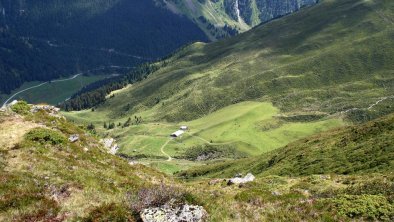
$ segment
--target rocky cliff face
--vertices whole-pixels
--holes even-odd
[[[297,11],[303,7],[310,6],[315,4],[320,0],[153,0],[159,5],[165,7],[174,13],[185,15],[199,26],[207,35],[212,40],[214,40],[246,31],[259,24]]]
[[[317,3],[319,0],[225,0],[224,4],[225,6],[226,13],[235,20],[239,21],[241,19],[251,26],[254,18],[258,18],[261,22],[265,22],[275,18],[283,16],[297,11],[303,7],[312,5]]]

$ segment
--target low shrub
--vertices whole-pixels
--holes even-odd
[[[130,195],[130,193],[128,197],[130,204],[131,210],[136,213],[140,213],[144,209],[152,207],[158,207],[170,202],[175,203],[180,203],[185,201],[187,196],[185,192],[183,192],[177,187],[172,186],[168,186],[164,184],[159,184],[161,185],[157,185],[147,188],[143,188],[138,191],[136,195]]]
[[[65,143],[67,141],[65,137],[59,133],[53,130],[42,128],[35,128],[26,134],[25,138],[30,141],[37,142],[41,144],[49,144],[56,145]]]
[[[26,103],[28,102],[22,101],[18,101],[17,103],[11,106],[11,110],[15,112],[16,113],[23,115],[27,114],[30,110],[30,106]]]
[[[328,200],[332,205],[334,209],[338,214],[347,216],[351,218],[357,218],[361,217],[370,220],[392,221],[394,218],[394,207],[384,196],[380,195],[341,195],[336,198]]]
[[[236,159],[246,157],[247,155],[237,150],[235,146],[231,145],[214,145],[206,144],[208,145],[195,146],[188,149],[180,158],[182,158],[194,161],[200,161],[216,159],[221,158],[227,158]]]

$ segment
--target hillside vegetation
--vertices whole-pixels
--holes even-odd
[[[150,75],[147,79],[120,93],[97,109],[107,112],[109,118],[131,115],[135,113],[152,110],[152,119],[174,122],[193,120],[235,103],[252,100],[272,102],[274,106],[291,115],[318,111],[329,115],[343,112],[354,121],[364,121],[393,111],[393,76],[394,40],[392,1],[334,0],[327,0],[296,13],[260,26],[248,32],[232,38],[210,44],[197,43],[187,47],[165,61],[166,65]]]
[[[130,166],[128,162],[107,153],[107,151],[90,132],[85,131],[84,127],[79,127],[68,122],[63,118],[50,116],[44,111],[33,114],[29,113],[29,107],[22,103],[12,108],[19,113],[24,113],[24,117],[11,112],[0,112],[0,221],[61,221],[68,220],[91,221],[119,220],[133,221],[134,216],[129,208],[128,195],[135,195],[139,190],[167,180],[163,175],[140,165]],[[68,137],[73,134],[78,134],[81,138],[74,143],[69,142]]]
[[[272,170],[264,170],[266,166],[258,166],[258,159],[268,160],[262,157],[231,162],[231,169],[222,166],[223,174],[213,170],[204,176],[222,178],[213,180],[199,177],[191,181],[177,181],[139,164],[131,165],[126,161],[109,154],[100,144],[92,131],[86,131],[85,126],[77,126],[59,117],[51,116],[42,111],[34,114],[29,112],[30,107],[26,103],[20,102],[9,111],[0,112],[0,196],[0,221],[139,221],[138,211],[150,206],[159,206],[174,198],[180,201],[203,206],[209,213],[208,221],[220,222],[225,221],[348,221],[352,220],[365,221],[390,221],[394,220],[392,162],[386,162],[392,160],[393,115],[360,126],[341,129],[299,141],[275,152],[284,160],[275,160],[272,165]],[[349,159],[348,163],[340,159],[334,161],[333,167],[324,167],[322,172],[318,163],[311,166],[309,161],[311,157],[322,157],[319,151],[313,151],[331,144],[349,144],[340,151],[335,145],[329,146],[323,156],[332,161],[331,156],[343,154]],[[251,169],[257,176],[256,181],[240,186],[228,186],[222,177],[233,176],[231,172],[245,172]],[[330,172],[347,173],[342,170],[331,170],[344,163],[357,174],[352,175],[328,174]],[[365,152],[366,156],[348,155],[352,147],[360,147],[359,152]],[[68,137],[73,134],[78,134],[81,138],[75,143],[68,142]],[[292,153],[288,155],[282,151],[287,150]],[[321,161],[323,167],[329,161]],[[283,174],[279,176],[267,174]],[[328,140],[332,135],[333,141]],[[189,174],[195,176],[200,174]]]
[[[378,172],[392,173],[394,166],[394,114],[392,114],[370,122],[360,125],[346,127],[321,133],[289,144],[284,147],[265,154],[259,157],[242,159],[237,161],[230,161],[202,166],[181,173],[182,176],[189,177],[207,176],[212,177],[227,177],[239,172],[247,173],[252,172],[255,174],[264,176],[271,175],[290,175],[294,176],[318,174],[368,174]]]
[[[184,161],[187,152],[202,152],[196,158],[205,160],[197,165],[208,163],[213,159],[224,158],[235,158],[260,154],[286,145],[298,139],[352,122],[364,122],[394,111],[393,59],[394,51],[393,38],[394,30],[390,19],[393,11],[389,9],[394,6],[391,1],[361,1],[357,0],[331,1],[327,0],[299,12],[268,23],[233,38],[209,44],[197,43],[184,48],[171,57],[160,62],[159,70],[155,70],[144,79],[112,94],[103,104],[95,107],[94,112],[87,110],[79,112],[64,113],[70,119],[87,124],[93,123],[101,135],[117,138],[121,147],[118,153],[148,163],[167,172],[174,172],[197,164]],[[190,131],[175,140],[170,140],[169,135],[178,129],[180,125],[190,125]],[[104,129],[103,124],[113,123],[114,127]],[[124,125],[130,117],[131,123]]]

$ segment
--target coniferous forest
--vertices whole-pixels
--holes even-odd
[[[63,0],[59,1],[37,0],[0,0],[0,93],[9,93],[24,82],[37,80],[45,81],[103,67],[119,66],[124,67],[132,67],[164,56],[184,44],[195,41],[207,41],[206,36],[197,26],[185,17],[174,14],[168,10],[157,6],[154,1],[122,0],[111,1],[105,0],[82,1],[78,0]]]

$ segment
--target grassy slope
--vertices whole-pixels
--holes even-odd
[[[93,82],[94,82],[107,77],[102,75],[95,75],[93,76],[79,76],[76,78],[69,81],[59,82],[52,82],[54,83],[44,85],[40,87],[29,90],[17,95],[14,99],[18,100],[22,99],[31,103],[46,103],[55,105],[61,102],[70,97],[79,90],[85,86]],[[6,100],[12,95],[24,89],[25,89],[39,84],[43,82],[27,82],[17,89],[13,90],[10,95],[0,94],[0,102],[1,104]]]
[[[326,0],[315,6],[294,14],[258,27],[237,37],[211,44],[195,43],[167,60],[168,65],[151,75],[147,79],[107,101],[99,110],[110,110],[108,117],[118,117],[149,110],[152,117],[158,120],[179,121],[187,121],[195,119],[232,104],[242,101],[255,100],[270,101],[283,112],[302,112],[317,111],[334,113],[355,107],[364,109],[384,96],[394,95],[393,84],[393,60],[394,56],[392,12],[393,2],[388,0],[380,1],[370,1],[352,0],[338,1]],[[381,112],[386,106],[392,104],[393,100],[388,99],[367,112]]]
[[[140,165],[136,166],[131,166],[125,161],[109,154],[101,146],[96,139],[79,127],[69,123],[62,119],[55,118],[42,113],[22,117],[11,114],[0,113],[0,181],[0,221],[46,221],[81,220],[104,217],[108,220],[132,218],[126,198],[126,193],[134,193],[139,189],[166,179],[163,175]],[[48,142],[36,142],[27,136],[30,132],[37,132],[37,129],[45,129],[49,134],[45,138]],[[68,135],[78,133],[81,137],[78,142],[72,144],[67,141]]]
[[[135,221],[130,209],[130,199],[126,198],[139,190],[160,182],[177,186],[189,193],[188,201],[201,205],[209,212],[209,221],[318,221],[379,220],[389,221],[393,219],[394,178],[383,169],[377,169],[381,174],[374,174],[350,176],[338,175],[316,175],[297,177],[259,176],[254,182],[241,187],[225,185],[221,178],[215,185],[208,185],[208,180],[202,179],[184,183],[178,183],[148,168],[138,165],[130,166],[127,162],[108,154],[98,145],[97,140],[78,127],[61,119],[53,118],[41,113],[23,118],[15,115],[0,113],[0,180],[0,220],[27,221]],[[42,144],[34,141],[30,134],[38,129],[44,129],[50,136],[41,138],[48,141]],[[75,132],[81,135],[80,141],[71,144],[63,140]],[[63,141],[51,146],[50,141]]]
[[[243,159],[236,161],[213,164],[183,172],[182,175],[187,176],[204,176],[215,177],[230,176],[238,172],[252,172],[258,175],[306,175],[327,173],[346,174],[360,173],[363,174],[377,172],[392,172],[394,168],[394,113],[380,119],[360,125],[346,127],[318,134],[292,143],[282,148],[273,151],[258,157]]]
[[[140,113],[145,122],[125,128],[121,127],[117,127],[113,130],[106,130],[102,128],[103,120],[108,121],[114,121],[106,119],[102,112],[96,112],[87,111],[72,113],[64,113],[68,118],[80,122],[96,124],[97,128],[104,136],[109,133],[110,136],[117,138],[121,148],[119,152],[130,156],[163,159],[163,161],[139,160],[167,172],[175,172],[193,166],[202,164],[178,159],[185,155],[191,148],[206,145],[211,145],[221,150],[228,148],[235,148],[237,152],[247,155],[257,155],[283,146],[297,139],[343,125],[345,123],[340,119],[323,118],[314,121],[302,122],[292,122],[281,119],[278,115],[278,110],[269,103],[253,102],[243,102],[238,104],[232,105],[195,120],[189,122],[171,123],[151,121],[149,115],[151,112]],[[190,127],[190,130],[180,138],[173,140],[168,137],[181,125],[186,125]],[[166,154],[176,158],[171,162],[164,161],[168,158]],[[114,122],[118,122],[124,123],[126,119],[119,119]]]
[[[165,61],[167,65],[151,75],[145,80],[116,94],[93,112],[86,111],[67,114],[69,118],[79,121],[93,122],[99,125],[99,131],[104,121],[125,122],[128,117],[143,116],[143,125],[106,132],[121,139],[122,152],[133,155],[139,153],[165,157],[160,151],[160,147],[167,141],[167,135],[177,129],[181,123],[191,124],[193,133],[205,139],[183,137],[182,144],[171,142],[165,147],[165,151],[172,155],[177,155],[191,146],[203,144],[207,141],[230,143],[235,141],[238,149],[253,154],[277,148],[304,136],[340,125],[340,120],[329,120],[325,123],[288,123],[278,127],[278,120],[273,118],[268,122],[261,121],[270,113],[285,115],[323,114],[335,117],[342,111],[354,108],[360,109],[345,113],[353,120],[364,121],[393,111],[393,99],[386,99],[369,109],[370,105],[378,101],[383,97],[394,95],[393,79],[394,55],[392,9],[394,5],[393,1],[326,0],[313,7],[255,28],[250,31],[230,39],[209,44],[197,43],[187,47]],[[250,109],[243,101],[270,102],[276,107],[265,106],[247,113],[238,121],[235,114]],[[217,118],[214,112],[222,109],[229,111]],[[238,109],[231,110],[230,106],[238,103]],[[216,118],[215,126],[210,128],[211,120]],[[267,131],[263,133],[256,129],[256,125]],[[226,123],[225,119],[230,117],[231,121]]]

